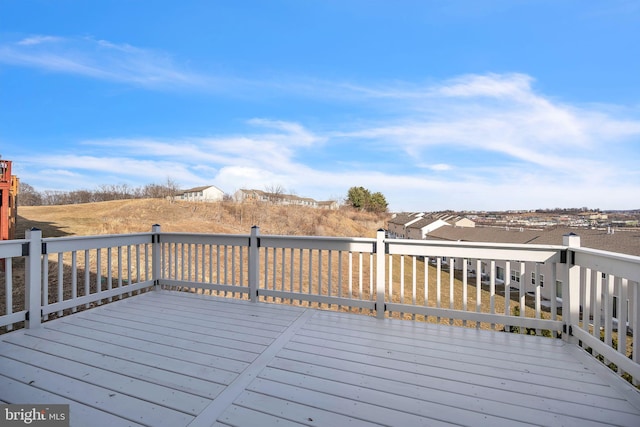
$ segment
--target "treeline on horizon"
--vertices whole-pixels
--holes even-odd
[[[126,184],[110,185],[104,184],[93,190],[82,189],[67,191],[61,191],[49,190],[39,191],[27,183],[20,182],[18,197],[18,204],[22,206],[38,206],[59,205],[76,204],[131,199],[157,198],[162,199],[173,196],[180,190],[177,184],[171,180],[167,180],[165,184],[149,184],[138,187],[133,187]]]

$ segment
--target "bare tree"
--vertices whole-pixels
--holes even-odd
[[[285,190],[283,186],[279,184],[271,184],[265,187],[265,191],[270,202],[276,204],[282,203],[285,194]]]

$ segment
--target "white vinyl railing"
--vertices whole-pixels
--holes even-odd
[[[7,331],[17,327],[37,328],[43,321],[154,289],[172,289],[255,301],[278,302],[336,310],[363,312],[381,318],[392,317],[503,331],[560,337],[583,347],[619,373],[636,381],[640,378],[638,353],[630,351],[638,346],[640,294],[640,257],[580,248],[578,236],[567,236],[562,245],[551,246],[389,239],[379,230],[376,239],[261,235],[255,226],[248,235],[223,235],[161,232],[160,226],[154,226],[150,233],[84,237],[42,238],[40,230],[30,230],[25,239],[0,242],[0,257],[5,267],[0,276],[0,326]]]

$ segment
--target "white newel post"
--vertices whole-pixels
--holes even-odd
[[[154,284],[154,290],[159,290],[160,286],[159,281],[161,277],[161,247],[160,240],[161,226],[158,224],[154,224],[152,227],[152,280]]]
[[[251,302],[258,302],[259,263],[259,249],[258,245],[259,227],[254,225],[251,229],[249,248],[248,272],[249,276],[249,296]]]
[[[574,264],[574,254],[571,248],[580,247],[580,236],[570,233],[563,236],[563,245],[569,247],[565,266],[566,270],[564,275],[564,279],[562,291],[563,308],[562,313],[566,331],[562,336],[567,342],[578,343],[577,339],[570,335],[572,325],[578,326],[580,318],[580,267]]]
[[[385,231],[381,229],[377,231],[376,242],[376,317],[379,319],[384,319],[385,315],[385,247]]]
[[[28,255],[25,260],[25,308],[27,311],[27,319],[25,323],[25,328],[36,328],[41,326],[41,309],[42,305],[41,298],[41,276],[42,238],[42,231],[36,228],[32,228],[31,230],[27,230],[25,234],[26,239],[29,240],[28,247]]]

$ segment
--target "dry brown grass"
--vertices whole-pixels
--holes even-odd
[[[160,224],[163,231],[185,232],[248,234],[253,225],[260,226],[262,234],[309,235],[363,237],[374,237],[377,229],[385,227],[388,216],[344,209],[330,211],[294,206],[279,206],[262,203],[243,203],[225,202],[213,203],[173,202],[155,199],[135,199],[83,204],[55,206],[36,206],[20,207],[16,238],[22,238],[26,229],[36,227],[42,229],[44,237],[52,237],[68,235],[90,235],[144,232],[150,231],[153,224]]]

